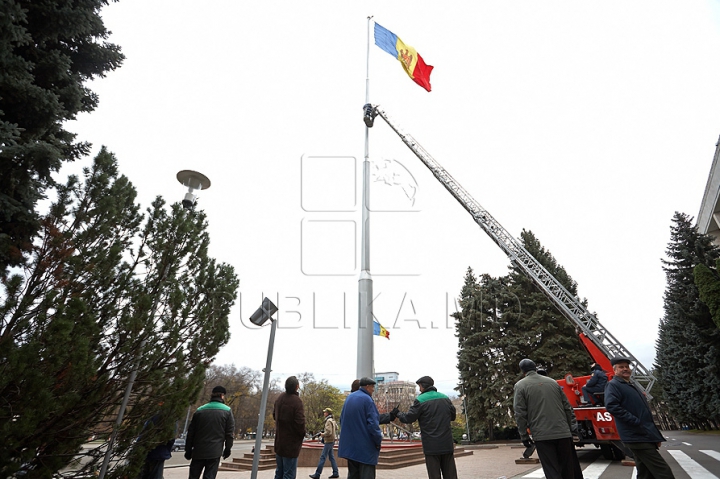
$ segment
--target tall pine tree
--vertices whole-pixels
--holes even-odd
[[[700,265],[713,266],[720,256],[720,250],[713,244],[710,236],[699,233],[691,218],[684,214],[676,212],[672,221],[670,241],[666,252],[668,259],[663,261],[667,282],[664,297],[664,317],[660,320],[655,368],[666,404],[675,418],[684,423],[697,427],[718,426],[720,422],[720,331],[713,322],[711,313],[706,304],[700,300],[700,294],[692,271]]]
[[[209,238],[204,213],[185,210],[176,203],[169,210],[160,197],[154,202],[145,219],[140,214],[133,185],[118,172],[116,159],[103,148],[82,180],[72,177],[58,191],[58,199],[41,222],[43,229],[24,271],[3,280],[0,301],[0,415],[0,475],[7,478],[22,467],[26,478],[48,478],[68,464],[93,432],[107,438],[114,423],[131,371],[138,370],[127,414],[119,431],[115,457],[127,457],[129,461],[114,462],[113,476],[135,475],[148,447],[161,438],[173,437],[175,418],[181,418],[202,387],[205,369],[229,337],[228,317],[239,284],[232,267],[208,257]],[[148,431],[135,443],[144,423],[158,412],[167,420]],[[88,456],[84,474],[103,457]]]
[[[64,123],[75,118],[78,113],[94,111],[99,97],[85,86],[87,82],[119,67],[124,58],[118,47],[105,41],[109,35],[99,14],[101,8],[108,4],[108,0],[64,0],[48,1],[26,0],[1,0],[0,5],[0,163],[3,169],[0,178],[0,276],[8,267],[21,265],[32,249],[33,238],[42,226],[34,207],[54,183],[52,174],[59,170],[63,162],[78,159],[89,151],[89,144],[75,142],[75,135],[65,129]]]
[[[592,361],[577,335],[574,324],[562,315],[557,308],[517,266],[511,265],[508,283],[511,294],[518,298],[520,307],[508,312],[507,320],[512,326],[510,330],[514,335],[514,340],[507,339],[512,344],[511,359],[515,364],[514,373],[519,374],[517,363],[524,357],[530,358],[545,368],[549,376],[559,380],[568,373],[578,376],[589,374],[589,368]],[[544,248],[532,232],[523,230],[520,239],[525,248],[568,292],[577,297],[577,284],[556,260],[551,253]]]
[[[514,383],[522,377],[517,365],[521,359],[528,357],[547,370],[550,376],[558,379],[569,373],[577,376],[587,374],[591,360],[575,332],[574,325],[563,316],[549,299],[515,266],[511,266],[509,274],[498,279],[484,274],[478,282],[470,268],[467,273],[460,300],[461,312],[456,313],[456,335],[459,341],[458,364],[460,383],[458,390],[466,393],[468,414],[473,430],[481,430],[486,437],[491,438],[496,427],[511,427],[515,425],[512,413],[512,394]],[[530,231],[523,231],[521,235],[522,244],[570,293],[577,295],[577,285]]]
[[[512,383],[503,380],[509,373],[505,359],[507,326],[504,317],[504,312],[513,307],[513,298],[499,279],[484,274],[478,283],[470,267],[466,274],[465,281],[460,300],[461,312],[453,314],[456,320],[456,336],[459,342],[458,359],[458,368],[460,372],[460,386],[456,389],[466,396],[466,410],[473,440],[477,437],[479,432],[483,438],[494,439],[494,431],[496,427],[513,427],[509,411],[511,403],[508,399],[512,391]]]

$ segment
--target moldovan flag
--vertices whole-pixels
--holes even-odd
[[[374,333],[372,334],[379,336],[384,337],[388,339],[390,334],[388,330],[383,327],[379,322],[375,321],[374,322]]]
[[[429,92],[431,91],[430,79],[430,75],[434,67],[426,64],[423,59],[414,48],[403,43],[398,36],[391,32],[375,22],[374,29],[375,44],[401,62],[403,68],[412,80]]]

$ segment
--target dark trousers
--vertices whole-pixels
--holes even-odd
[[[574,457],[575,453],[571,437],[553,440],[539,441],[535,441],[537,451],[546,479],[574,479],[575,475],[574,466]]]
[[[220,461],[220,457],[216,458],[208,459],[192,459],[189,468],[189,474],[188,479],[199,479],[202,472],[203,475],[203,479],[215,479],[217,474]]]
[[[146,459],[141,474],[141,479],[163,479],[164,464],[165,460],[156,460]]]
[[[453,453],[447,453],[449,454],[435,455],[426,455],[425,458],[426,467],[429,479],[441,479],[441,475],[445,479],[457,479],[457,472]]]
[[[588,403],[593,404],[603,403],[594,393],[600,393],[604,392],[604,388],[595,386],[595,387],[582,386],[582,390],[583,396]]]
[[[349,459],[347,459],[348,467],[348,472],[347,479],[376,479],[376,466],[362,463]]]
[[[674,476],[669,466],[662,457],[655,443],[624,443],[632,452],[634,456],[637,470],[637,479],[674,479]]]

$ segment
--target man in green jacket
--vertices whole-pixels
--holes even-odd
[[[524,359],[518,364],[525,377],[516,383],[514,389],[514,411],[520,437],[525,446],[529,447],[534,441],[546,479],[574,479],[574,468],[575,454],[572,438],[573,431],[577,429],[575,416],[567,398],[556,381],[548,377],[537,374],[535,363],[529,359]],[[533,438],[529,436],[528,429]]]
[[[187,434],[184,458],[191,460],[188,479],[199,479],[202,472],[203,479],[215,479],[221,458],[226,459],[230,456],[233,443],[234,425],[234,417],[230,408],[225,403],[226,388],[217,385],[212,391],[210,401],[197,409],[192,418]]]
[[[421,394],[417,397],[407,413],[396,412],[397,417],[403,423],[411,423],[417,420],[420,427],[423,450],[429,479],[458,479],[454,455],[454,443],[452,433],[451,423],[456,417],[456,410],[449,398],[434,387],[434,380],[428,376],[424,376],[416,381],[420,389]],[[389,417],[393,418],[394,410]]]

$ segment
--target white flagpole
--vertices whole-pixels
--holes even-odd
[[[357,353],[357,378],[367,377],[372,378],[374,374],[373,367],[373,311],[372,307],[373,291],[372,279],[370,271],[369,224],[369,191],[370,173],[369,150],[369,127],[365,125],[365,147],[363,167],[361,246],[361,271],[359,281],[359,307]],[[373,16],[367,16],[367,23],[366,93],[365,104],[369,104],[369,71],[370,39],[372,20]]]

